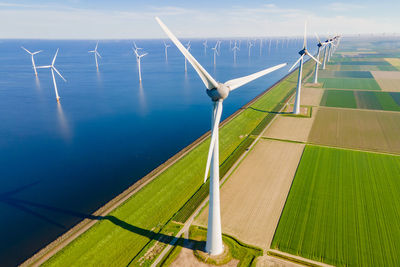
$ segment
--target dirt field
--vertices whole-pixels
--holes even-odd
[[[396,153],[400,153],[400,113],[377,111],[355,110],[331,108],[320,107],[311,130],[308,141],[317,144],[327,145],[348,148],[352,148],[364,150],[387,152]]]
[[[305,145],[293,143],[260,139],[259,142],[239,166],[238,168],[222,187],[221,192],[221,201],[222,231],[235,237],[241,241],[265,249],[269,248],[294,175]],[[207,226],[208,209],[206,208],[196,220],[195,223],[203,226]]]
[[[314,107],[312,110],[312,118],[303,118],[284,116],[278,116],[274,123],[270,126],[264,134],[265,137],[280,139],[297,141],[306,142],[307,140],[315,118],[319,108]]]
[[[320,101],[324,91],[323,89],[309,88],[306,87],[301,90],[301,99],[300,101],[301,105],[319,106]],[[293,98],[290,103],[293,104],[294,102],[294,98]]]
[[[400,71],[371,71],[372,74],[379,85],[383,91],[400,92]]]

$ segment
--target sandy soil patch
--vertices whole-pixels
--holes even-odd
[[[261,139],[222,187],[221,192],[221,203],[222,231],[233,236],[246,243],[265,249],[269,248],[296,170],[304,148],[303,144],[266,140]],[[195,223],[203,226],[207,226],[208,208],[206,208],[196,220]]]
[[[306,87],[301,89],[301,99],[300,101],[301,105],[319,106],[324,90],[325,89],[321,89],[311,88]],[[294,102],[294,97],[293,97],[290,103],[293,104]]]
[[[182,249],[178,256],[175,260],[170,266],[173,267],[199,267],[197,266],[204,267],[214,266],[216,265],[207,264],[198,260],[194,255],[193,250],[189,248],[182,248]],[[218,265],[220,266],[229,267],[233,267],[238,265],[239,261],[235,259],[232,259],[231,261],[226,264],[222,265]]]
[[[304,265],[299,264],[281,259],[279,258],[273,257],[269,255],[263,255],[265,256],[258,257],[256,260],[256,266],[259,267],[304,267]]]
[[[400,153],[400,113],[394,112],[389,112],[330,108],[320,107],[309,136],[309,142],[325,145],[364,150],[385,152]]]
[[[308,141],[308,137],[315,119],[318,110],[315,106],[312,110],[312,118],[305,118],[285,116],[278,116],[273,123],[267,130],[264,134],[265,137],[273,138],[278,139],[290,140],[304,142]]]
[[[395,71],[371,71],[371,73],[383,91],[385,91],[400,92],[400,70],[399,72]]]
[[[391,64],[393,66],[397,68],[400,68],[400,58],[385,58],[385,60]]]

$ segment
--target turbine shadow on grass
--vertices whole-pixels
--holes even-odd
[[[107,220],[115,225],[133,233],[149,238],[150,241],[155,240],[169,245],[176,237],[167,234],[159,233],[136,226],[126,222],[112,215],[100,216],[93,215],[62,208],[60,208],[49,205],[26,200],[19,199],[12,196],[37,184],[40,182],[35,182],[16,189],[0,194],[0,201],[6,204],[36,217],[37,218],[64,230],[68,230],[66,226],[56,221],[53,216],[49,216],[35,210],[36,209],[64,214],[81,219],[98,220],[96,221]],[[204,246],[204,242],[185,238],[176,238],[175,243],[176,245],[191,249]]]
[[[252,109],[252,110],[265,113],[274,114],[292,114],[292,112],[281,112],[273,111],[263,110],[251,107],[248,107],[248,109]]]

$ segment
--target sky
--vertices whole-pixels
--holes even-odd
[[[329,33],[356,34],[382,33],[391,34],[400,32],[399,0],[373,0],[322,1],[300,0],[295,1],[283,0],[201,0],[197,1],[183,0],[146,0],[142,1],[132,0],[35,0],[0,0],[0,38],[7,39],[11,38],[44,39],[116,39],[149,38],[165,38],[164,34],[154,19],[158,15],[163,21],[177,36],[186,38],[239,37],[302,36],[304,29],[304,23],[307,19],[309,33],[317,32],[322,35]]]

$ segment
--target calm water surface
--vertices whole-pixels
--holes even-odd
[[[205,87],[191,66],[184,73],[184,58],[174,46],[168,49],[168,62],[165,58],[162,40],[138,40],[137,44],[150,54],[142,58],[142,86],[139,85],[136,61],[129,41],[100,41],[98,49],[102,57],[99,61],[100,71],[96,71],[93,55],[87,52],[95,47],[95,41],[66,41],[0,40],[0,253],[1,265],[9,266],[20,263],[101,206],[210,129],[211,102],[205,92]],[[252,73],[267,67],[285,62],[292,63],[297,59],[301,41],[292,39],[288,44],[279,43],[266,41],[261,54],[258,41],[249,58],[246,41],[242,41],[237,63],[233,65],[233,55],[229,48],[229,40],[221,43],[221,54],[217,59],[217,66],[213,67],[213,55],[210,49],[205,55],[201,40],[192,40],[192,54],[220,82]],[[289,66],[234,91],[224,103],[223,120],[285,75]],[[61,48],[55,65],[66,79],[66,83],[57,77],[61,102],[57,105],[49,69],[40,69],[38,79],[34,76],[29,55],[21,49],[21,44],[32,51],[45,50],[34,57],[37,65],[49,65],[57,48]],[[209,46],[214,45],[217,40],[209,40]]]

